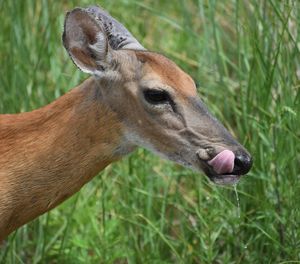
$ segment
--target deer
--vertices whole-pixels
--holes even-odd
[[[18,228],[57,206],[75,193],[108,165],[131,153],[138,147],[143,147],[164,158],[197,171],[203,171],[212,182],[220,185],[237,183],[241,176],[248,173],[252,165],[252,158],[250,154],[208,110],[198,95],[194,80],[171,60],[162,54],[146,50],[123,25],[98,5],[84,8],[77,7],[66,13],[62,38],[63,44],[71,59],[80,70],[91,75],[85,81],[48,105],[30,112],[0,115],[0,241],[6,239],[8,235]]]

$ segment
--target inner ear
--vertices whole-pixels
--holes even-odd
[[[105,70],[107,66],[108,62],[109,48],[107,38],[105,32],[95,19],[84,10],[79,8],[77,8],[66,14],[63,37],[63,43],[71,58],[76,65],[83,71],[92,74],[97,74],[97,72]]]

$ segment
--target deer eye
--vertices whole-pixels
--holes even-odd
[[[168,92],[164,91],[165,90],[151,89],[147,89],[143,92],[145,100],[149,103],[154,105],[167,103],[171,100],[169,95]]]

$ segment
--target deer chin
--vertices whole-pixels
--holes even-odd
[[[233,185],[238,183],[240,179],[241,175],[212,175],[214,176],[209,176],[210,180],[214,183],[218,185]]]

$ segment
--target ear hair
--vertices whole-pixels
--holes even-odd
[[[99,74],[99,72],[104,71],[109,64],[110,54],[109,46],[105,32],[99,24],[95,20],[90,14],[83,9],[79,8],[75,8],[75,9],[67,13],[65,20],[63,38],[63,43],[71,58],[76,65],[84,72],[92,74]]]

